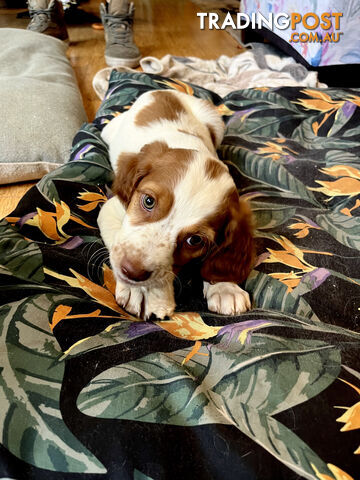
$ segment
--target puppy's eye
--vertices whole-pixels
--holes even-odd
[[[151,211],[154,207],[156,203],[155,199],[151,196],[146,194],[141,197],[141,204],[147,211]]]
[[[199,247],[203,245],[204,243],[204,238],[199,235],[192,235],[187,238],[186,241],[188,245],[189,246],[194,248],[195,247]]]

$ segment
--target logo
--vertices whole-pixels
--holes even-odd
[[[340,30],[340,20],[344,13],[336,12],[325,12],[320,15],[313,12],[309,12],[303,15],[296,12],[289,14],[283,12],[275,14],[270,12],[266,18],[261,12],[255,12],[250,15],[238,12],[234,17],[229,11],[221,22],[218,14],[213,12],[207,13],[198,11],[197,15],[200,19],[200,29],[203,30],[207,27],[209,30],[216,29],[222,30],[228,27],[237,30],[242,30],[249,27],[253,29],[258,29],[265,27],[273,32],[274,28],[280,30],[293,30],[290,34],[289,41],[295,43],[301,42],[302,43],[308,42],[321,43],[328,42],[337,43],[343,34]],[[322,32],[313,31],[320,28]],[[298,32],[297,28],[304,31]]]

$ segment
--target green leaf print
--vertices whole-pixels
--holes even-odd
[[[246,281],[245,290],[251,293],[254,305],[258,308],[276,310],[286,313],[292,313],[318,321],[318,318],[308,303],[300,296],[293,292],[289,292],[286,285],[264,273],[253,270]]]
[[[6,220],[0,220],[0,273],[10,274],[19,279],[26,280],[33,282],[43,282],[44,276],[42,265],[42,255],[40,250],[36,243],[25,240],[23,236],[16,231]]]
[[[312,192],[308,190],[304,184],[293,175],[280,163],[272,160],[271,158],[262,156],[238,147],[225,146],[221,148],[222,156],[228,162],[235,166],[241,174],[253,180],[262,182],[266,186],[270,185],[280,190],[288,192],[291,198],[297,197],[319,207],[321,206],[317,201]]]
[[[0,307],[0,329],[1,343],[3,350],[0,359],[0,396],[2,400],[2,407],[0,411],[0,441],[13,455],[39,468],[63,472],[77,472],[102,473],[106,471],[102,465],[73,435],[63,422],[59,408],[59,399],[63,376],[64,363],[56,361],[60,354],[57,343],[48,326],[48,311],[53,305],[54,300],[62,301],[62,296],[48,296],[44,294],[32,298],[8,304]]]
[[[295,128],[291,136],[291,139],[299,143],[305,148],[311,150],[334,149],[342,149],[346,150],[358,146],[360,142],[349,140],[343,137],[335,137],[319,136],[314,133],[313,126],[314,122],[321,122],[323,118],[323,114],[318,114],[311,116],[306,116],[306,119],[301,122],[299,126]]]
[[[339,242],[348,247],[360,250],[360,217],[354,217],[335,212],[330,212],[330,213],[318,215],[316,219],[317,224],[320,226]]]
[[[251,116],[247,116],[245,121],[240,120],[236,121],[231,121],[231,123],[227,129],[226,133],[227,135],[250,136],[264,137],[268,137],[270,138],[274,137],[278,134],[279,128],[282,122],[290,121],[294,118],[293,114],[278,116],[266,116],[257,114],[258,116],[253,115]]]
[[[254,89],[247,89],[241,90],[241,96],[242,98],[237,100],[235,96],[234,103],[238,103],[239,105],[243,105],[243,102],[242,97],[252,101],[252,105],[256,106],[260,104],[266,104],[266,110],[277,109],[282,108],[298,114],[302,114],[295,103],[288,100],[283,96],[276,92],[269,90],[261,90],[256,88]],[[224,98],[224,102],[231,102],[233,95],[231,93]]]
[[[350,103],[351,102],[346,102],[335,114],[335,116],[333,124],[327,134],[328,137],[333,136],[335,136],[351,119],[353,114],[356,107],[355,105]],[[349,105],[353,107],[349,109]]]
[[[316,479],[308,460],[323,472],[328,472],[326,464],[297,436],[271,417],[311,398],[321,392],[335,380],[340,370],[340,354],[336,347],[317,340],[291,339],[279,338],[269,335],[253,334],[251,344],[242,345],[237,339],[224,349],[214,344],[209,350],[203,346],[191,360],[184,364],[184,360],[190,349],[167,353],[155,353],[131,362],[116,366],[98,375],[83,389],[78,398],[78,408],[87,415],[103,418],[118,418],[165,424],[193,426],[212,423],[232,424],[269,451],[287,466],[311,479]]]
[[[334,149],[326,152],[325,157],[325,162],[328,167],[330,167],[338,165],[342,165],[351,166],[355,168],[359,168],[359,155],[346,151],[342,150],[338,150]]]
[[[267,229],[271,229],[281,225],[285,223],[295,215],[296,211],[296,207],[292,207],[287,205],[273,203],[263,202],[251,201],[251,208],[254,215],[256,229],[262,230]]]
[[[135,469],[134,471],[134,475],[133,480],[153,480],[152,478],[146,475],[145,475],[139,471]]]

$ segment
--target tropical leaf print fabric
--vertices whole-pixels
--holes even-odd
[[[360,364],[360,258],[360,92],[356,90],[290,88],[241,90],[222,98],[199,87],[154,75],[112,72],[108,94],[93,123],[84,125],[75,137],[70,162],[45,177],[25,195],[14,212],[0,222],[0,478],[27,479],[217,479],[280,479],[357,480],[360,469]],[[177,310],[170,320],[145,323],[123,310],[115,301],[115,280],[96,223],[98,212],[111,194],[112,173],[107,150],[99,132],[112,117],[123,114],[145,90],[173,88],[213,101],[227,123],[226,134],[218,155],[228,164],[243,198],[251,203],[256,223],[257,263],[244,286],[251,294],[254,309],[236,318],[208,313],[201,291],[201,280],[195,272],[184,271],[176,281]]]

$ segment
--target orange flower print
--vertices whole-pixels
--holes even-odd
[[[302,249],[294,245],[290,240],[283,236],[277,237],[273,236],[273,240],[282,246],[283,250],[276,250],[267,248],[268,254],[262,261],[265,263],[279,263],[287,266],[291,268],[291,272],[278,272],[269,274],[271,277],[276,279],[285,284],[290,292],[298,286],[304,275],[312,274],[313,275],[319,270],[318,267],[312,265],[305,260],[304,255],[306,253],[311,254],[332,255],[332,253]]]
[[[328,469],[330,470],[333,475],[334,476],[330,476],[326,474],[321,473],[316,467],[315,465],[311,463],[311,466],[316,476],[319,480],[354,480],[353,477],[352,477],[342,470],[336,466],[332,464],[327,464]]]
[[[288,287],[288,292],[290,292],[299,285],[300,282],[302,278],[302,273],[295,273],[293,270],[289,273],[274,273],[268,274],[273,278],[277,279],[280,281]]]
[[[72,312],[72,307],[64,305],[58,305],[55,310],[51,318],[50,327],[53,332],[55,326],[59,324],[63,320],[69,319],[90,318],[111,318],[119,320],[119,316],[110,316],[100,315],[101,311],[98,309],[92,312],[87,314],[83,313],[74,315],[68,315]]]
[[[190,95],[194,95],[194,92],[192,87],[188,84],[177,79],[171,79],[171,81],[166,81],[158,82],[165,85],[174,90],[174,89],[188,94]]]
[[[322,192],[322,193],[330,198],[325,201],[329,202],[336,197],[343,196],[352,197],[360,195],[360,170],[353,167],[340,165],[336,165],[330,168],[326,168],[319,170],[325,174],[338,179],[334,181],[325,181],[315,180],[322,187],[314,188],[309,188],[309,190]]]
[[[336,421],[344,424],[340,431],[342,432],[346,432],[351,430],[360,429],[360,401],[356,403],[351,407],[342,407],[338,406],[334,408],[345,409],[345,413],[339,417]],[[338,379],[350,386],[352,388],[360,395],[360,389],[349,382],[340,378]],[[360,446],[353,452],[356,454],[360,454]]]
[[[182,362],[182,366],[183,365],[189,362],[195,355],[208,356],[210,355],[208,353],[200,352],[201,346],[202,348],[202,344],[200,341],[196,341],[193,348],[192,349]]]
[[[206,325],[198,313],[192,313],[189,312],[185,313],[175,313],[170,320],[159,321],[153,322],[173,335],[180,338],[197,341],[198,340],[207,339],[215,336],[222,327],[214,327]]]
[[[317,121],[313,122],[312,127],[314,134],[317,135],[319,130],[329,117],[334,114],[337,115],[338,110],[342,110],[346,116],[351,115],[351,111],[355,108],[354,105],[346,100],[334,100],[327,94],[324,91],[308,89],[306,89],[301,92],[305,94],[311,98],[307,98],[299,99],[297,103],[303,107],[308,110],[315,110],[320,112],[324,114],[324,116],[320,122]],[[352,105],[352,108],[348,108]]]
[[[106,195],[101,191],[100,192],[102,193],[90,192],[86,190],[80,193],[77,197],[77,198],[85,202],[88,202],[83,205],[78,205],[79,209],[80,209],[87,212],[94,210],[100,203],[104,203],[108,200],[107,199]]]
[[[337,110],[343,106],[345,102],[344,100],[334,100],[327,94],[323,91],[319,90],[306,89],[301,91],[301,93],[307,94],[309,98],[300,99],[296,103],[302,106],[308,110],[316,110],[322,112],[332,112]]]
[[[217,106],[216,109],[221,116],[232,116],[234,113],[234,111],[230,110],[225,104],[221,104]]]
[[[297,152],[292,149],[286,145],[284,145],[286,139],[279,138],[275,138],[271,140],[273,141],[268,141],[264,143],[265,146],[257,149],[255,153],[261,154],[265,154],[266,158],[270,158],[274,161],[278,161],[283,157],[290,157],[287,159],[291,160],[293,155],[297,155]]]
[[[128,313],[117,304],[114,294],[115,292],[113,288],[114,282],[116,280],[108,278],[113,274],[107,271],[104,287],[97,284],[72,269],[69,269],[73,276],[64,275],[44,267],[45,274],[61,280],[73,287],[81,289],[96,301],[102,305],[116,312],[124,318],[134,321],[140,320]],[[110,270],[107,266],[103,268]]]
[[[118,319],[128,320],[134,322],[138,322],[142,320],[130,314],[118,305],[115,298],[115,288],[116,282],[112,271],[105,263],[103,267],[104,277],[104,285],[100,286],[74,270],[70,269],[72,276],[64,275],[44,267],[44,273],[63,281],[73,287],[81,289],[97,302],[102,305],[118,313]],[[163,320],[155,321],[154,324],[160,327],[176,337],[195,341],[205,339],[216,336],[219,331],[222,327],[214,327],[206,325],[199,313],[188,312],[184,313],[176,313],[168,320]],[[55,312],[52,319],[52,328],[64,318],[76,318],[69,316],[72,307],[61,306]],[[97,310],[87,315],[96,317],[100,314],[100,310]],[[81,317],[87,316],[82,314]]]
[[[302,217],[300,218],[295,218],[293,219],[298,221],[297,222],[290,225],[288,228],[293,230],[297,230],[299,231],[293,234],[297,238],[304,238],[309,235],[310,229],[314,229],[321,230],[321,228],[315,223],[306,217]]]
[[[353,211],[360,207],[360,199],[357,199],[354,206],[350,208],[344,208],[341,210],[339,211],[345,215],[350,216],[352,216],[352,211]]]
[[[78,223],[88,228],[92,229],[97,228],[87,224],[79,218],[72,214],[68,205],[62,201],[59,203],[54,200],[53,203],[55,207],[55,212],[45,211],[39,208],[36,209],[36,213],[25,221],[25,224],[39,228],[43,235],[52,240],[57,244],[61,244],[67,241],[71,237],[64,232],[63,228],[70,220],[76,223]]]

